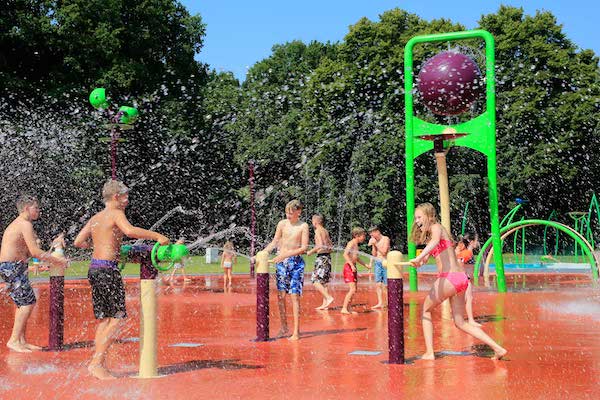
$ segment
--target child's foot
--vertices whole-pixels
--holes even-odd
[[[500,360],[504,358],[502,357],[505,357],[508,351],[506,349],[502,348],[498,349],[500,350],[495,350],[495,355],[491,358],[494,360]]]
[[[288,340],[293,341],[298,341],[300,339],[299,334],[294,333],[293,335],[288,338]]]
[[[384,308],[383,304],[376,304],[376,305],[371,307],[371,309],[380,309]]]
[[[277,338],[281,338],[289,336],[289,332],[288,328],[281,328],[277,335]]]
[[[32,350],[27,348],[26,346],[19,342],[10,342],[10,341],[6,343],[6,346],[11,350],[16,352],[27,353],[32,351]]]
[[[325,310],[328,309],[331,304],[333,303],[334,299],[335,298],[331,297],[329,298],[328,298],[324,304],[324,307],[321,309]]]
[[[482,327],[483,325],[479,323],[474,320],[472,321],[468,321],[469,325],[476,327]]]
[[[357,314],[357,312],[352,310],[342,309],[341,312],[342,314],[351,315],[353,314]]]
[[[184,282],[188,283],[192,281],[191,280],[190,278],[184,278]]]
[[[33,344],[27,343],[22,343],[25,347],[31,350],[33,350],[37,351],[42,349],[42,347]]]
[[[117,378],[110,374],[108,370],[101,365],[88,365],[88,370],[92,376],[96,377],[97,379],[104,380],[112,380]]]
[[[435,358],[434,353],[424,353],[421,357],[422,360],[434,360]]]

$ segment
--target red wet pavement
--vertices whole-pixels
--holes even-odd
[[[335,310],[317,312],[313,308],[321,304],[319,296],[307,283],[302,302],[302,338],[298,343],[282,339],[266,343],[255,343],[255,298],[253,282],[236,276],[233,293],[222,293],[217,276],[195,277],[191,284],[159,287],[159,367],[163,377],[143,380],[136,379],[139,343],[130,340],[138,336],[139,316],[139,285],[136,279],[127,279],[127,303],[129,315],[119,342],[111,348],[107,366],[122,378],[108,383],[89,377],[85,367],[91,353],[95,325],[90,302],[90,290],[86,281],[67,281],[65,291],[65,341],[70,349],[60,352],[12,353],[4,345],[12,327],[13,306],[5,292],[0,297],[0,399],[254,399],[381,399],[385,398],[448,399],[600,399],[600,295],[584,275],[554,275],[530,274],[509,277],[509,294],[499,294],[487,289],[477,289],[475,296],[475,311],[486,332],[509,350],[508,361],[494,361],[489,358],[492,351],[456,329],[451,321],[442,320],[439,309],[434,315],[436,351],[441,353],[436,361],[414,360],[424,349],[420,319],[421,304],[426,292],[405,295],[405,338],[408,365],[387,365],[387,316],[385,311],[371,311],[366,307],[375,303],[374,285],[363,277],[355,300],[359,314],[352,316],[340,315],[339,307],[345,293],[343,284],[334,285]],[[38,302],[29,324],[28,341],[46,346],[48,339],[48,284],[36,283]],[[279,329],[275,291],[271,295],[271,336]],[[375,355],[350,355],[356,350],[381,353]],[[198,347],[172,347],[176,344]]]

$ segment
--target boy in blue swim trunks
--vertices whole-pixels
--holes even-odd
[[[18,198],[17,203],[18,216],[5,230],[2,239],[0,254],[0,276],[7,284],[7,289],[12,299],[17,306],[12,333],[6,345],[10,350],[18,352],[29,352],[40,349],[40,347],[27,343],[25,339],[26,326],[36,301],[35,295],[28,279],[28,258],[33,257],[64,269],[67,265],[67,260],[54,257],[48,252],[43,252],[36,243],[37,236],[31,223],[39,218],[40,212],[38,200],[34,196],[24,195]]]
[[[382,263],[382,260],[386,258],[390,248],[390,238],[381,234],[379,227],[374,226],[369,229],[370,239],[368,244],[372,246],[372,255],[376,257],[374,261],[374,271],[376,286],[376,290],[378,302],[375,306],[371,307],[373,309],[378,309],[386,307],[385,299],[387,298],[387,272]]]
[[[76,247],[85,248],[94,247],[88,277],[92,290],[92,300],[95,317],[99,321],[95,336],[95,352],[88,367],[89,372],[98,379],[114,379],[104,365],[107,352],[115,337],[121,320],[126,318],[125,293],[123,282],[118,266],[120,255],[120,250],[123,237],[127,236],[132,238],[153,240],[165,245],[169,243],[169,239],[159,233],[132,226],[126,218],[124,211],[128,203],[128,189],[121,181],[111,180],[104,185],[102,194],[105,205],[105,209],[94,215],[83,228],[76,238],[74,243]]]
[[[292,334],[288,340],[299,340],[299,323],[300,305],[299,298],[302,294],[305,264],[301,255],[307,252],[309,240],[309,228],[307,223],[300,221],[303,205],[297,200],[292,200],[285,206],[286,218],[278,223],[273,240],[264,250],[269,252],[278,247],[278,255],[272,260],[276,265],[276,275],[278,294],[278,303],[281,320],[281,329],[278,336],[283,337],[289,334],[287,323],[286,304],[285,299],[288,293],[292,302],[294,325]]]

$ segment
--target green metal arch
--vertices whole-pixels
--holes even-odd
[[[598,282],[598,265],[593,254],[593,249],[589,242],[580,234],[572,228],[563,224],[553,221],[541,220],[537,220],[523,220],[507,225],[500,230],[501,235],[516,228],[531,226],[550,226],[565,233],[575,240],[584,249],[589,261],[592,271],[593,280]],[[475,263],[474,272],[475,283],[477,284],[478,280],[480,265],[484,254],[486,253],[492,242],[492,238],[490,238],[483,245]]]

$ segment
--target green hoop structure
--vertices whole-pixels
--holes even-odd
[[[579,244],[586,254],[591,267],[593,279],[594,283],[598,281],[598,264],[593,253],[593,248],[589,242],[579,233],[574,229],[566,225],[553,221],[541,220],[537,220],[523,220],[509,224],[501,229],[500,235],[505,237],[514,232],[529,226],[549,226],[554,228],[567,234]],[[475,284],[478,284],[479,272],[482,259],[486,253],[492,241],[491,237],[483,245],[475,262],[474,273],[474,278]],[[496,254],[494,254],[494,258],[496,259]],[[495,249],[489,250],[494,251]]]
[[[480,152],[486,156],[487,160],[489,203],[493,246],[496,251],[494,255],[498,280],[498,292],[506,292],[506,285],[502,257],[498,208],[496,141],[495,67],[495,48],[493,35],[484,30],[467,31],[417,36],[410,39],[405,47],[404,56],[405,87],[406,183],[407,239],[409,238],[415,210],[414,175],[414,162],[415,158],[433,149],[433,143],[418,137],[427,134],[441,134],[449,128],[467,135],[453,140],[452,145],[467,147]],[[424,43],[473,39],[485,40],[486,68],[485,78],[486,84],[486,109],[482,114],[471,120],[455,125],[444,125],[429,123],[414,116],[413,101],[414,78],[413,63],[413,49],[415,45]],[[411,291],[418,291],[418,285],[416,268],[409,267],[409,282]],[[416,254],[416,244],[408,241],[408,253],[410,258],[414,258]],[[444,147],[449,147],[451,142],[445,141]]]

